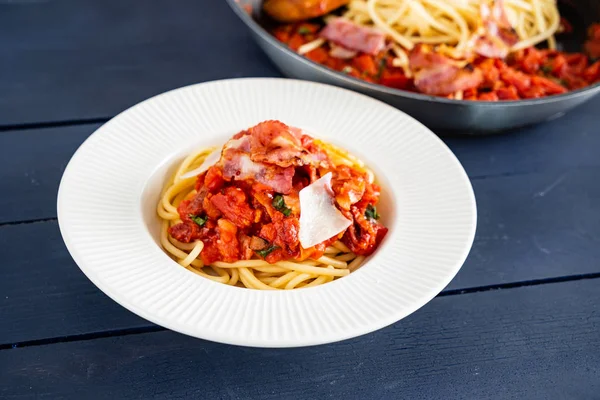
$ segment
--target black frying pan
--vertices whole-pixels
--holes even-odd
[[[588,100],[600,92],[600,84],[563,94],[537,99],[512,101],[488,102],[453,100],[404,91],[370,83],[353,78],[313,62],[295,53],[277,40],[262,27],[263,19],[261,8],[262,0],[227,0],[232,8],[245,24],[249,27],[254,38],[272,61],[286,76],[332,84],[361,92],[386,102],[411,115],[432,129],[450,130],[459,133],[479,134],[496,132],[533,124],[559,117]],[[573,27],[573,34],[557,36],[559,50],[574,52],[581,51],[585,40],[587,27],[595,22],[600,22],[600,0],[560,0],[559,5],[561,15],[567,19]],[[252,14],[248,13],[247,8],[251,8]]]

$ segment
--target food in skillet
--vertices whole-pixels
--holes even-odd
[[[295,51],[313,61],[356,78],[393,88],[453,99],[493,101],[528,99],[560,94],[586,87],[600,81],[600,24],[591,25],[583,53],[568,53],[557,50],[555,34],[568,34],[572,29],[567,21],[560,17],[555,0],[321,0],[267,0],[263,6],[266,13],[279,22],[272,31],[275,37]]]
[[[313,138],[302,131],[277,121],[266,121],[240,132],[218,149],[203,149],[188,156],[180,165],[165,187],[157,208],[158,215],[162,220],[161,245],[179,264],[195,273],[215,281],[255,289],[289,289],[316,286],[347,275],[361,265],[365,258],[375,251],[387,233],[387,228],[380,223],[377,208],[380,192],[373,173],[360,160],[341,149]]]

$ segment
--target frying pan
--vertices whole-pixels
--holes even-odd
[[[226,0],[242,21],[248,26],[254,39],[272,61],[285,76],[335,85],[363,93],[388,103],[407,113],[432,129],[450,131],[455,134],[483,134],[497,132],[534,124],[559,117],[590,99],[600,92],[600,83],[564,94],[535,99],[492,102],[453,100],[395,89],[358,80],[313,62],[299,55],[277,40],[264,28],[270,21],[261,13],[263,0]],[[600,0],[564,0],[559,2],[560,15],[567,19],[573,27],[573,32],[568,35],[559,35],[557,38],[559,50],[574,52],[581,51],[585,40],[587,27],[595,22],[600,22]]]

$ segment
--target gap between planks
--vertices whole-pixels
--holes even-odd
[[[88,118],[68,120],[51,121],[26,123],[20,124],[0,125],[0,132],[25,130],[38,129],[61,127],[65,127],[81,125],[98,124],[102,124],[108,121],[114,117],[100,117],[98,118]]]
[[[120,329],[104,331],[55,337],[12,343],[0,344],[0,351],[14,349],[29,347],[90,340],[112,337],[133,335],[166,331],[167,329],[163,327],[155,325],[144,327]],[[583,280],[600,279],[600,273],[583,274],[574,275],[509,283],[443,291],[435,297],[443,297],[486,292],[496,290],[514,289],[549,284],[553,284]]]

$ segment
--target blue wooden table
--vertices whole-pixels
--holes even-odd
[[[99,126],[120,111],[148,97],[176,87],[214,79],[251,76],[280,76],[249,38],[248,33],[222,0],[137,1],[105,0],[19,0],[0,3],[0,399],[228,398],[439,399],[525,398],[530,399],[600,399],[600,97],[560,119],[504,136],[444,138],[464,165],[472,181],[478,201],[479,225],[473,249],[461,272],[439,296],[412,316],[378,332],[337,344],[293,350],[270,350],[242,348],[202,341],[165,330],[130,313],[102,294],[77,268],[63,244],[57,227],[55,204],[59,179],[72,153]]]

